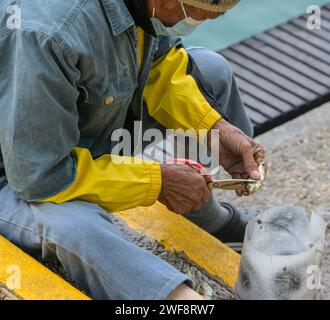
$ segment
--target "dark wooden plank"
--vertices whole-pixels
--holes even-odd
[[[326,31],[330,31],[330,7],[324,6],[321,11],[322,24],[322,28],[328,30]]]
[[[323,6],[321,12],[322,18],[324,18],[325,20],[329,20],[330,22],[330,8],[328,6],[324,6],[324,8]]]
[[[291,45],[322,61],[322,62],[327,63],[329,62],[329,54],[323,51],[321,51],[317,48],[307,42],[297,38],[286,32],[278,28],[273,28],[275,29],[271,29],[266,32],[267,33],[273,36],[279,40]]]
[[[235,52],[231,49],[228,49],[221,52],[228,60],[235,64],[239,67],[244,68],[254,73],[256,77],[260,77],[261,79],[265,79],[271,82],[275,83],[279,86],[287,90],[291,93],[296,95],[302,99],[313,100],[317,98],[316,94],[292,82],[286,78],[264,67],[257,62],[250,59],[246,58]]]
[[[266,104],[259,100],[253,97],[249,94],[247,94],[243,91],[242,90],[242,95],[244,98],[244,102],[248,108],[249,108],[259,113],[264,116],[267,120],[268,121],[272,119],[281,115],[281,113],[274,109],[273,109]]]
[[[329,20],[325,20],[323,17],[321,25],[321,29],[326,32],[330,32],[330,22]]]
[[[325,40],[326,41],[330,41],[330,33],[322,28],[322,25],[321,28],[322,29],[308,30],[306,24],[306,19],[305,19],[302,17],[291,21],[292,22],[289,22],[297,27],[307,31],[309,33],[316,37],[319,37]]]
[[[251,108],[246,104],[247,108],[247,112],[249,116],[253,123],[254,123],[258,126],[255,127],[257,127],[268,122],[269,120],[269,118],[263,115],[259,112],[256,111]]]
[[[297,27],[290,23],[288,23],[283,25],[279,26],[279,28],[304,41],[308,41],[309,44],[311,44],[316,48],[318,48],[329,54],[330,52],[330,43],[326,40],[324,40],[319,37],[314,36],[313,32],[308,32],[307,29],[305,30],[302,29]]]
[[[244,100],[246,107],[256,112],[257,112],[266,118],[268,118],[263,122],[268,122],[277,117],[282,116],[280,115],[282,114],[277,111],[272,109],[266,104],[259,101],[248,94],[246,95],[242,90],[242,96]]]
[[[255,100],[263,102],[267,107],[265,111],[267,115],[274,117],[286,112],[290,111],[294,109],[295,105],[283,101],[261,89],[246,81],[242,79],[241,80],[238,75],[237,80],[240,89],[251,96]]]
[[[312,56],[307,53],[296,48],[275,38],[269,34],[262,33],[253,37],[277,50],[290,56],[291,57],[296,59],[308,65],[322,73],[329,75],[330,73],[330,62],[327,64]]]
[[[237,77],[249,82],[258,87],[264,90],[269,93],[271,93],[278,98],[289,102],[293,105],[299,105],[303,104],[306,100],[302,99],[283,88],[267,80],[257,76],[253,73],[247,69],[241,68],[235,64],[232,64],[232,68]]]
[[[308,77],[270,58],[264,55],[256,50],[252,49],[241,43],[232,48],[235,51],[257,62],[267,68],[279,74],[293,82],[294,82],[305,88],[307,88],[313,92],[320,95],[325,94],[328,90],[328,88],[314,81]]]
[[[255,38],[252,38],[242,43],[252,48],[259,51],[268,57],[306,76],[314,81],[319,84],[326,87],[326,88],[330,88],[330,75],[326,75],[318,71],[313,67],[311,67],[301,62],[297,59],[291,57],[284,53],[281,53],[280,51],[273,48]]]
[[[326,32],[330,32],[330,20],[325,20],[327,19],[322,18],[321,26],[322,30],[325,30]]]

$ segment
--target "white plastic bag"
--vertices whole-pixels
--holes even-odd
[[[320,264],[325,243],[326,224],[320,215],[313,213],[309,218],[304,208],[294,206],[281,206],[259,215],[248,224],[244,242],[239,275],[235,289],[238,298],[246,300],[310,300],[316,298],[320,289]]]

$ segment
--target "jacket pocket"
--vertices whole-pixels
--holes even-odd
[[[123,126],[126,117],[127,111],[132,99],[134,92],[133,82],[127,77],[123,76],[116,81],[110,81],[107,85],[87,84],[80,85],[80,92],[81,92],[78,103],[79,119],[79,127],[82,134],[90,136],[109,134],[111,131]]]
[[[133,79],[131,79],[129,75],[129,71],[126,67],[125,69],[121,71],[120,75],[113,78],[109,80],[105,83],[100,85],[101,84],[86,83],[79,85],[82,96],[80,97],[80,101],[86,104],[96,105],[101,106],[113,106],[121,105],[125,106],[131,100],[134,93],[134,87],[135,85]]]

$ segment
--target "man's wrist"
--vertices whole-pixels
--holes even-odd
[[[216,139],[218,142],[222,129],[223,131],[228,123],[224,118],[219,119],[209,131],[207,135],[207,146],[210,150],[211,149],[212,141],[214,141]]]

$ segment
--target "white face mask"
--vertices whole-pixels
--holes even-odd
[[[157,35],[160,36],[174,37],[177,36],[184,36],[188,35],[193,32],[196,28],[198,26],[206,21],[207,20],[199,21],[187,16],[186,11],[182,2],[183,1],[180,1],[185,17],[186,18],[182,20],[175,24],[174,26],[170,27],[166,27],[159,19],[155,18],[155,7],[153,10],[153,16],[151,19],[154,28]]]

